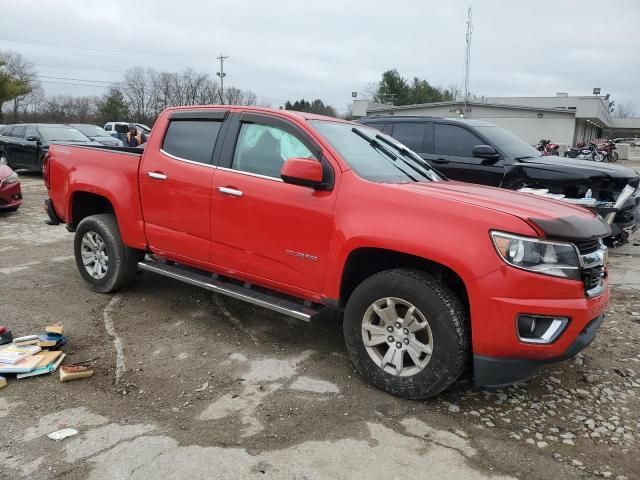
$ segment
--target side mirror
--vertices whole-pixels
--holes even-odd
[[[500,155],[495,149],[495,148],[489,145],[478,145],[473,147],[472,152],[473,157],[481,158],[487,160],[491,160],[495,161],[499,159]]]
[[[323,186],[323,171],[321,163],[316,160],[305,158],[289,158],[284,163],[281,170],[281,178],[286,183],[308,187],[320,190]]]
[[[36,136],[27,136],[25,140],[28,141],[39,141],[39,138]]]

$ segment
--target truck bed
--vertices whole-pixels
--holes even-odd
[[[144,236],[143,220],[139,197],[138,175],[143,149],[126,147],[88,146],[77,146],[66,144],[50,146],[45,176],[45,182],[48,188],[53,209],[60,220],[73,229],[77,226],[74,220],[74,211],[92,209],[92,196],[97,195],[107,198],[117,216],[124,243],[135,248],[143,248],[147,245]]]

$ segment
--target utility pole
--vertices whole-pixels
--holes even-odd
[[[469,93],[470,75],[471,47],[471,40],[473,28],[472,21],[472,10],[470,5],[467,12],[467,18],[466,22],[467,26],[466,37],[465,65],[464,74],[464,111],[463,115],[466,117],[468,109],[468,104],[470,92]]]
[[[221,53],[220,56],[216,57],[220,62],[220,71],[215,74],[219,77],[220,77],[220,98],[221,104],[224,104],[224,78],[226,75],[226,73],[224,73],[224,60],[228,58],[228,56],[223,56]]]

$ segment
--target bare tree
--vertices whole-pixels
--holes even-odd
[[[123,94],[124,94],[130,109],[130,111],[135,121],[143,123],[149,120],[151,111],[152,98],[151,89],[148,79],[152,74],[141,67],[134,67],[125,72],[123,81],[121,85]]]
[[[224,92],[224,100],[222,103],[229,105],[256,105],[257,101],[257,96],[253,91],[249,90],[242,90],[236,87],[227,87]]]
[[[628,118],[636,116],[636,107],[634,103],[630,102],[624,102],[626,103],[621,103],[616,106],[614,112],[614,116],[620,118]]]

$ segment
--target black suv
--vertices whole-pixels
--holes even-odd
[[[606,242],[614,247],[624,243],[640,223],[638,208],[640,204],[640,176],[632,169],[618,165],[604,164],[551,156],[542,156],[540,152],[507,130],[487,122],[468,119],[456,119],[416,116],[410,117],[383,116],[361,118],[358,122],[377,129],[391,136],[415,152],[450,179],[482,184],[561,198],[591,208],[612,222],[612,234]],[[624,195],[618,205],[615,204],[624,190]]]

